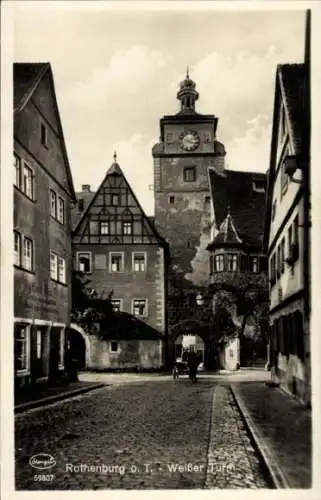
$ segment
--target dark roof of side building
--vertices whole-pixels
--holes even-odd
[[[264,223],[266,178],[265,174],[258,173],[226,170],[222,174],[213,169],[209,169],[210,186],[213,200],[216,228],[220,229],[224,221],[231,223],[227,227],[227,235],[233,239],[237,240],[237,237],[245,243],[249,245],[261,245],[264,229]],[[230,220],[228,220],[228,214],[230,214]]]
[[[56,113],[59,132],[61,139],[61,146],[64,159],[69,190],[72,200],[76,201],[76,196],[66,147],[60,115],[56,97],[53,75],[50,63],[46,62],[41,63],[13,63],[13,109],[14,113],[20,113],[31,98],[44,76],[48,74],[52,92],[52,96]]]
[[[278,65],[277,70],[279,76],[281,92],[286,105],[289,119],[290,132],[292,136],[293,143],[296,150],[296,154],[300,154],[302,147],[303,127],[306,119],[305,115],[306,75],[305,65],[303,64],[286,64]]]

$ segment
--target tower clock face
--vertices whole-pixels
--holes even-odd
[[[187,130],[189,131],[185,131],[180,134],[181,147],[186,151],[192,151],[196,149],[199,146],[200,140],[199,136],[197,132],[192,130]]]

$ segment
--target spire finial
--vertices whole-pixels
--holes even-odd
[[[114,161],[115,164],[117,161],[117,154],[115,150],[113,155]]]
[[[230,216],[230,205],[228,205],[227,208],[227,216]]]
[[[186,78],[189,79],[189,67],[187,64],[186,74]]]

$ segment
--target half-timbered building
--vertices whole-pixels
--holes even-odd
[[[91,339],[95,346],[93,356],[94,360],[93,365],[97,368],[129,368],[135,366],[146,368],[159,368],[163,363],[163,341],[167,332],[166,302],[167,243],[158,233],[151,218],[146,215],[118,164],[114,154],[114,161],[97,191],[92,193],[89,185],[83,186],[83,191],[77,194],[78,202],[74,212],[73,251],[73,264],[75,269],[84,272],[90,280],[90,286],[100,298],[107,298],[112,292],[112,302],[116,311],[129,315],[145,326],[129,331],[116,331],[112,324],[109,330],[110,339],[98,347],[97,339]]]

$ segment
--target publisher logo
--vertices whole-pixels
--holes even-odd
[[[35,455],[30,458],[29,463],[31,467],[41,470],[50,468],[56,465],[56,461],[53,456],[50,455],[45,453],[42,453]]]

